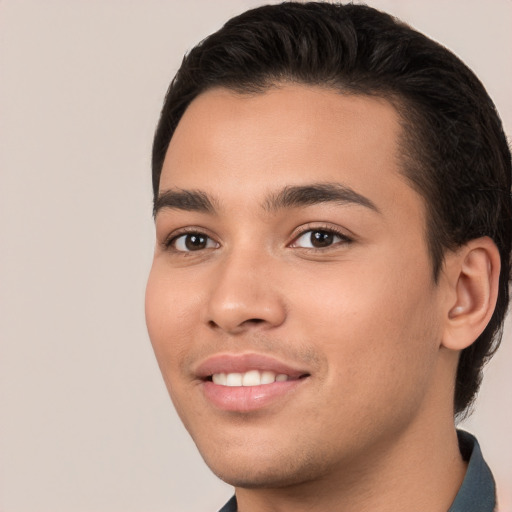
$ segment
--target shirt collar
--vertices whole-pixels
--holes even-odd
[[[234,496],[218,511],[221,512],[237,512],[237,504],[236,497]]]
[[[496,498],[495,483],[491,472],[484,459],[479,445],[475,437],[468,433],[461,430],[457,431],[459,442],[459,446],[462,456],[468,463],[466,474],[461,487],[453,503],[448,512],[491,512],[495,509],[496,503]]]

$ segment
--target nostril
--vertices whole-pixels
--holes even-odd
[[[208,326],[212,329],[217,330],[215,329],[220,329],[232,331],[237,331],[241,329],[248,328],[252,326],[257,326],[265,323],[265,319],[255,318],[251,318],[232,326],[227,323],[226,324],[218,323],[213,320],[208,320]]]

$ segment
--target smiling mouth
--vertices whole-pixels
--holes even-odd
[[[271,412],[276,410],[276,404],[280,402],[282,407],[304,385],[311,375],[307,370],[265,355],[248,353],[249,354],[219,354],[211,357],[201,363],[195,371],[196,375],[202,382],[201,388],[204,397],[215,409],[227,412],[248,413],[265,410]]]
[[[268,370],[261,371],[259,370],[251,370],[241,373],[236,372],[224,373],[215,373],[209,376],[206,380],[212,382],[217,385],[229,387],[248,387],[261,386],[275,383],[276,382],[284,382],[303,379],[309,376],[309,374],[303,374],[295,377],[282,373],[278,373]]]

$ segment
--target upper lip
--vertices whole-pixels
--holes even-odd
[[[211,356],[199,363],[195,371],[196,376],[201,379],[206,379],[214,374],[221,373],[244,373],[251,370],[270,371],[280,374],[286,374],[289,378],[296,379],[305,375],[309,375],[308,371],[294,364],[286,363],[268,355],[255,353],[236,354],[230,353],[222,353]]]

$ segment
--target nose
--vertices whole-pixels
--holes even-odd
[[[216,277],[212,282],[212,286],[206,309],[206,319],[209,326],[214,329],[219,329],[227,333],[234,334],[242,333],[250,329],[268,329],[279,326],[286,320],[286,310],[283,298],[273,277],[276,271],[275,263],[261,255],[250,254],[241,251],[230,255],[222,261],[216,269]]]

